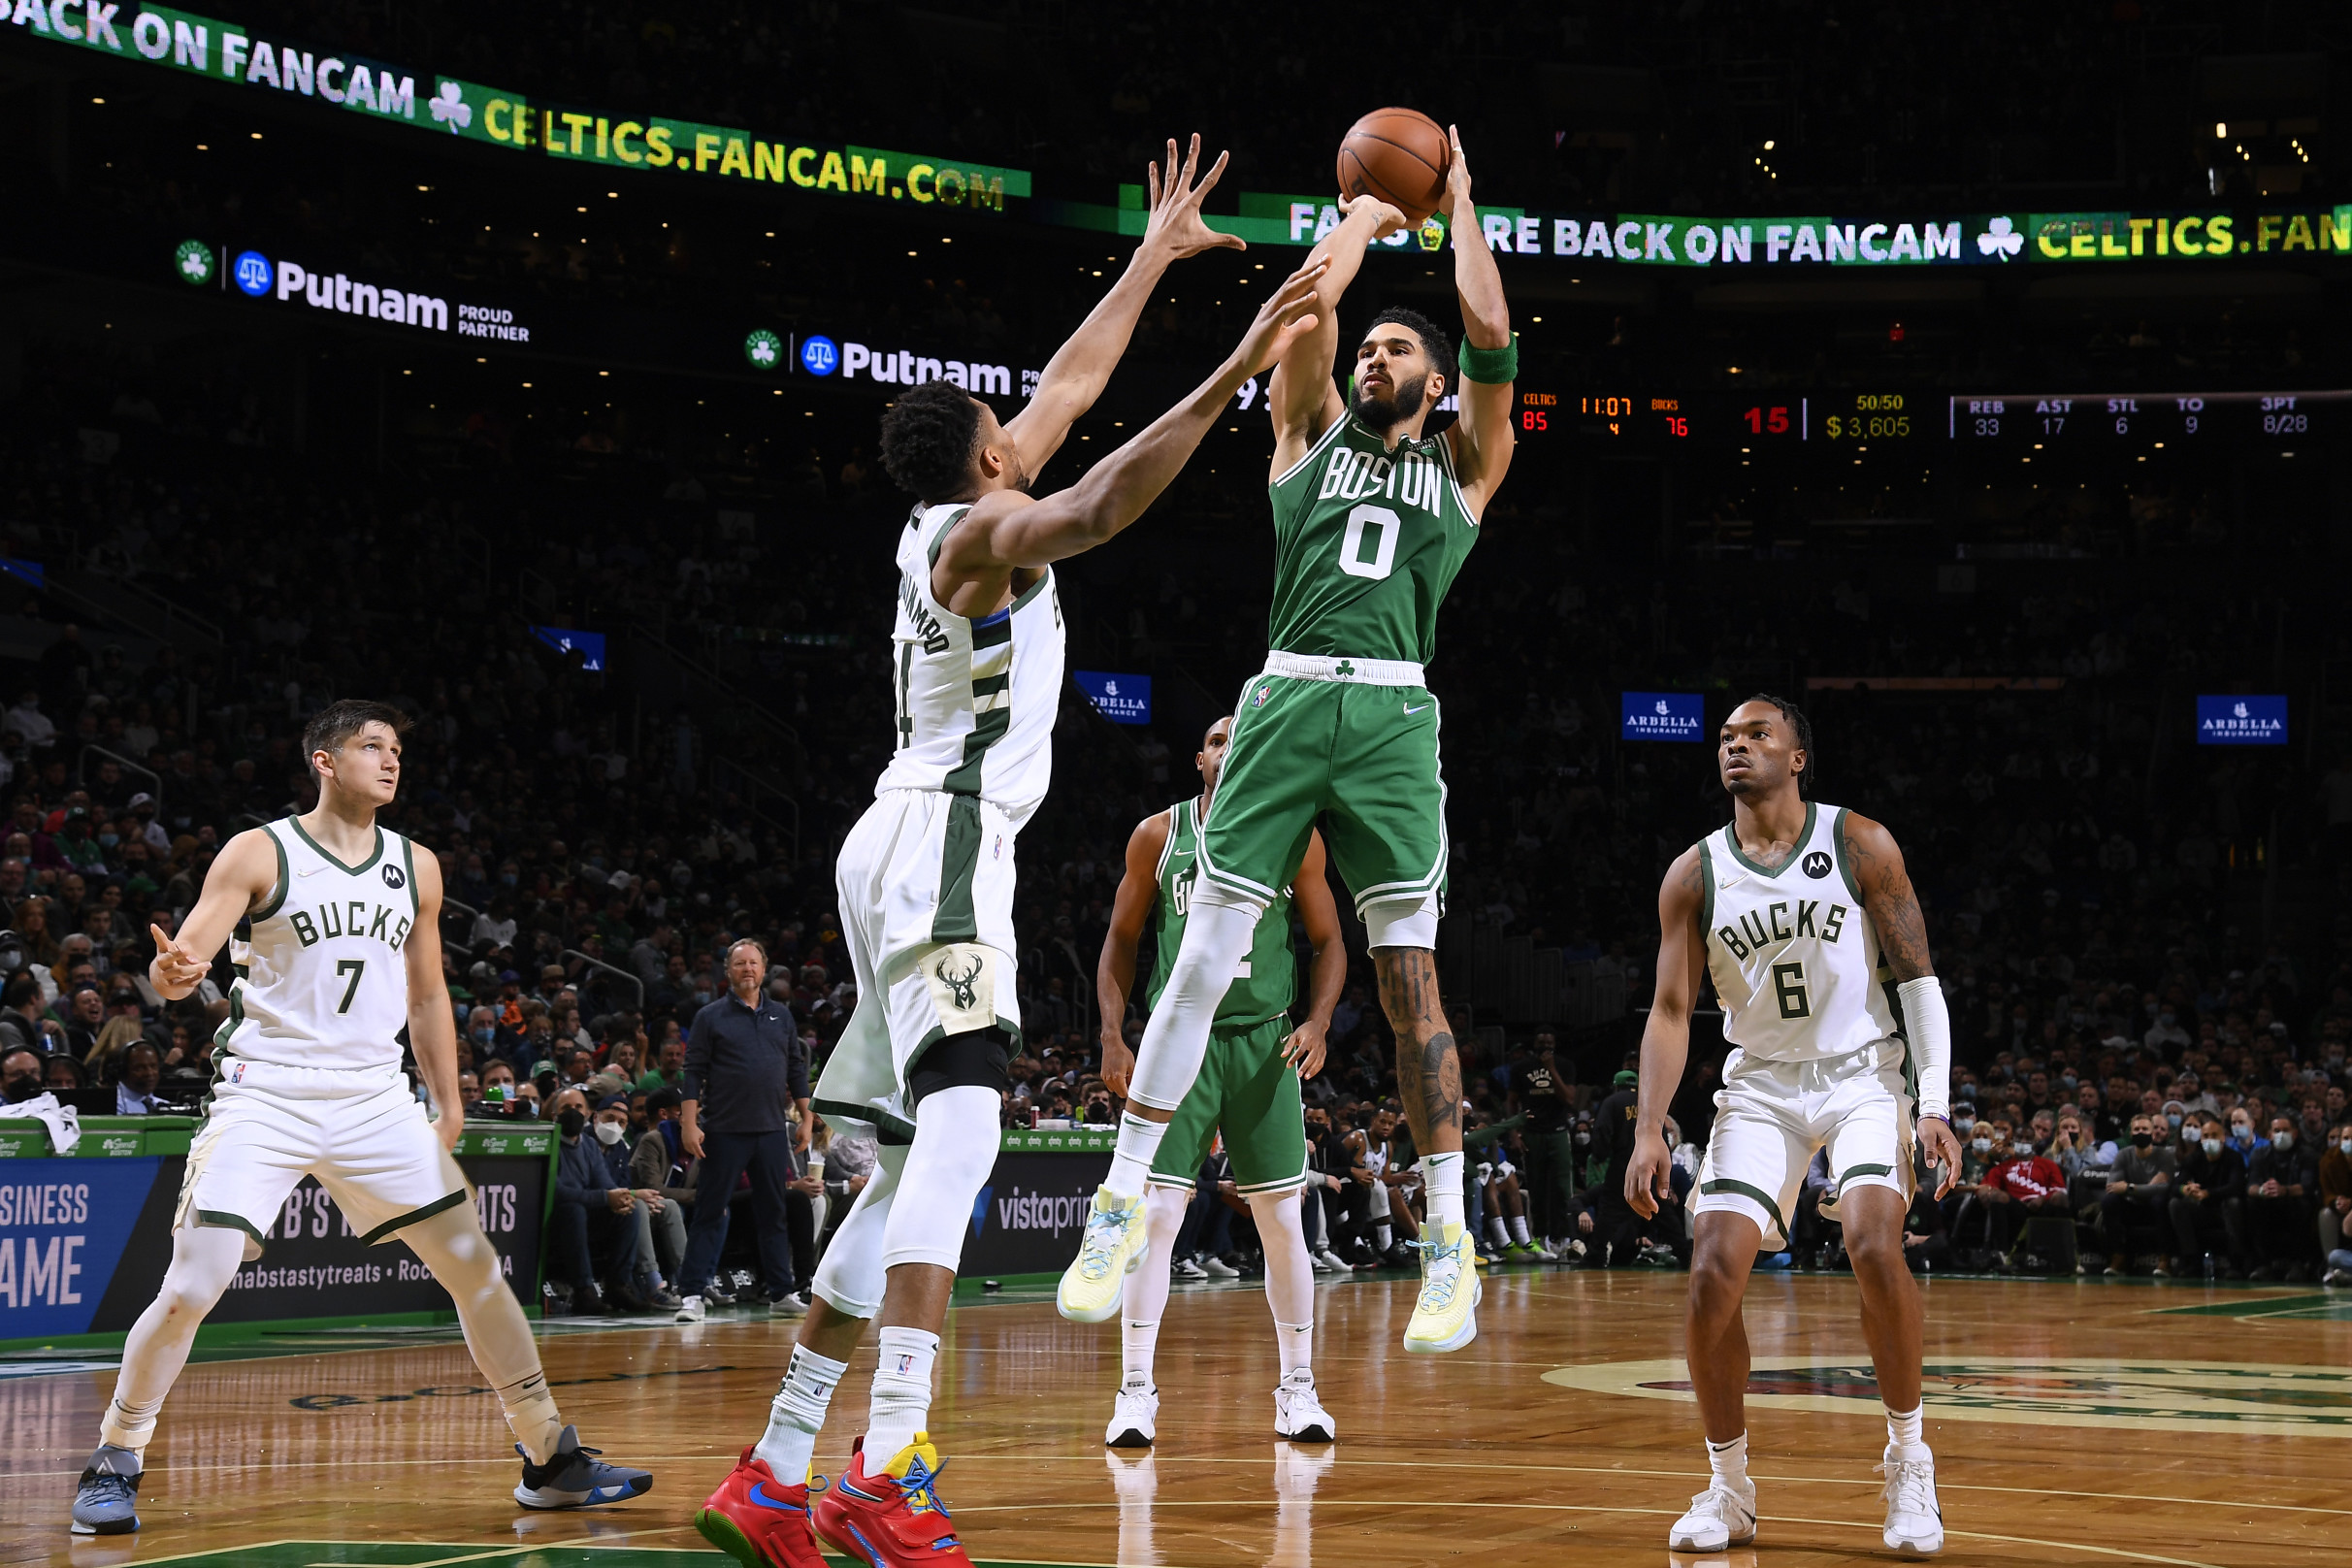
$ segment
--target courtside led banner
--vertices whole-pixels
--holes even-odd
[[[1622,692],[1622,738],[1627,740],[1698,742],[1707,739],[1702,696],[1695,694],[1641,692]]]
[[[2198,743],[2213,745],[2284,745],[2288,743],[2287,697],[2281,696],[2200,696],[2197,700]]]
[[[175,10],[84,0],[17,0],[5,16],[20,33],[265,92],[295,96],[325,107],[404,123],[428,133],[623,172],[671,171],[909,203],[1003,210],[1004,197],[1029,195],[1029,172],[959,159],[857,147],[765,141],[747,130],[634,113],[590,112],[368,57],[305,48],[245,26]]]

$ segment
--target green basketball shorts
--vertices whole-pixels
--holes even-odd
[[[1152,1184],[1192,1190],[1219,1129],[1240,1192],[1288,1192],[1303,1184],[1307,1159],[1300,1080],[1294,1067],[1282,1060],[1282,1047],[1293,1026],[1284,1015],[1251,1028],[1213,1027],[1200,1073],[1172,1117],[1151,1168]]]
[[[1447,870],[1446,795],[1439,759],[1440,705],[1421,684],[1370,684],[1360,677],[1420,667],[1385,667],[1375,662],[1277,655],[1242,692],[1227,756],[1199,846],[1200,874],[1232,898],[1264,904],[1295,876],[1318,814],[1328,812],[1324,833],[1329,852],[1360,916],[1370,906],[1442,901]],[[1275,672],[1282,668],[1347,670],[1319,678]]]

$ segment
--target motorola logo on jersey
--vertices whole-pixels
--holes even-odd
[[[1817,880],[1827,878],[1833,867],[1832,858],[1827,852],[1817,850],[1807,854],[1802,863],[1802,868],[1808,877]]]
[[[406,886],[406,876],[400,867],[386,864],[382,869],[382,879],[387,887],[397,891]]]

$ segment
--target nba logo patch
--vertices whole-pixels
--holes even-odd
[[[241,1083],[245,1075],[246,1066],[245,1062],[240,1062],[233,1066],[229,1074],[229,1081],[236,1083]]]
[[[1003,835],[999,833],[996,835],[992,856],[993,859],[1000,861],[1003,847]]]
[[[1271,692],[1270,683],[1261,683],[1253,695],[1252,702],[1253,707],[1262,707],[1270,698]]]

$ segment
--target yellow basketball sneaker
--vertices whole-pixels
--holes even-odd
[[[1415,1243],[1421,1256],[1422,1283],[1402,1344],[1408,1353],[1440,1353],[1455,1351],[1477,1337],[1476,1308],[1483,1290],[1471,1239],[1461,1225],[1447,1223],[1439,1240]]]
[[[1083,1323],[1108,1321],[1120,1311],[1124,1277],[1139,1265],[1146,1252],[1146,1224],[1141,1196],[1119,1198],[1106,1186],[1099,1188],[1083,1233],[1080,1252],[1066,1269],[1058,1290],[1058,1309],[1062,1317]]]

